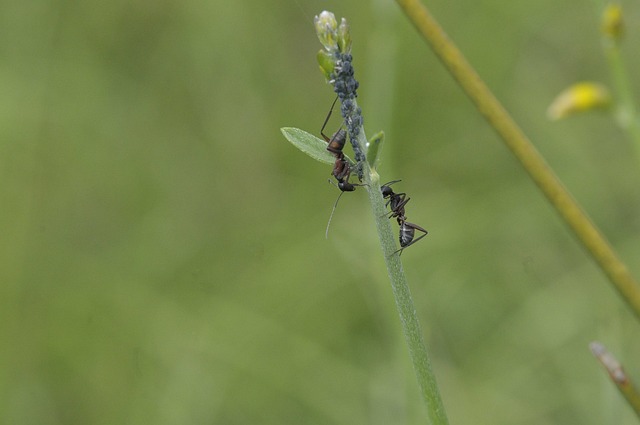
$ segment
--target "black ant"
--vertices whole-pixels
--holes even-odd
[[[325,236],[328,237],[328,231],[333,214],[341,197],[344,192],[350,192],[355,191],[356,187],[362,185],[349,182],[351,171],[351,165],[343,153],[343,149],[347,139],[347,132],[341,128],[330,138],[324,134],[324,130],[332,113],[338,97],[336,97],[322,126],[320,133],[328,145],[326,149],[336,158],[332,172],[332,175],[336,178],[337,182],[336,186],[340,189],[341,192],[334,204],[327,226]]]
[[[384,199],[389,199],[384,206],[389,206],[391,211],[389,214],[389,218],[398,217],[404,216],[405,212],[404,208],[411,198],[407,197],[406,193],[394,193],[390,186],[395,183],[402,181],[400,180],[395,180],[390,182],[386,183],[381,186],[381,191]]]
[[[399,240],[401,248],[395,251],[392,255],[398,252],[402,253],[404,249],[417,242],[428,234],[428,231],[421,227],[406,220],[405,211],[405,207],[410,199],[405,193],[394,193],[390,186],[395,183],[396,183],[402,180],[396,180],[383,184],[381,187],[383,198],[388,200],[385,206],[389,206],[391,211],[389,215],[389,219],[395,217],[400,227],[399,236]],[[416,230],[424,233],[416,239],[414,239]]]

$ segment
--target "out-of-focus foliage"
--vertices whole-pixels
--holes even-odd
[[[324,238],[325,224],[338,189],[327,183],[332,167],[304,156],[281,136],[280,127],[296,127],[317,134],[334,96],[317,67],[313,17],[325,8],[349,19],[359,97],[368,133],[385,130],[385,146],[378,169],[383,181],[402,179],[397,189],[408,193],[407,218],[429,230],[429,237],[404,252],[403,259],[451,422],[505,424],[634,424],[586,346],[591,339],[602,340],[627,366],[630,375],[639,377],[637,325],[605,280],[579,248],[534,187],[391,2],[272,0],[253,2],[170,1],[7,1],[0,5],[0,423],[13,424],[416,424],[425,422],[363,190],[344,195],[335,214],[329,241]],[[544,110],[555,94],[575,80],[608,78],[599,49],[599,12],[573,1],[510,2],[485,0],[432,3],[433,12],[628,262],[639,257],[640,174],[623,136],[604,114],[549,124]],[[628,18],[625,42],[632,53],[639,42],[637,11]],[[630,54],[628,66],[640,70],[640,56]],[[327,129],[334,132],[341,124],[335,115]]]

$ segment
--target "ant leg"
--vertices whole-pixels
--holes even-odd
[[[350,172],[351,172],[349,163],[343,158],[342,159],[338,158],[334,164],[334,167],[332,173],[335,178],[339,181],[348,180],[350,176]]]
[[[398,212],[400,211],[404,212],[404,208],[411,198],[406,196],[405,192],[400,194],[397,194],[397,196],[401,196],[402,200],[398,204],[393,206],[394,207],[392,211],[390,212],[394,213],[390,215],[389,218],[391,218],[395,216],[397,217],[399,216]]]
[[[399,193],[401,194],[396,194],[394,195],[401,196],[402,196],[402,200],[399,204],[394,206],[394,207],[390,212],[383,215],[382,217],[387,217],[390,219],[394,217],[399,217],[400,215],[398,211],[402,209],[409,201],[411,198],[409,197],[405,199],[406,195],[406,193]],[[390,198],[385,204],[385,207],[389,206],[394,198]]]
[[[400,252],[400,257],[404,249],[405,249],[414,244],[426,236],[427,235],[426,233],[415,239],[410,243],[403,247],[393,252],[391,255],[393,255],[399,252]]]
[[[416,243],[423,238],[428,234],[428,231],[421,227],[415,224],[409,222],[405,222],[404,224],[412,229],[420,231],[424,233],[419,237],[413,240],[405,246],[397,250],[393,253],[390,255],[393,255],[399,252],[400,252],[399,256],[400,255],[402,254],[403,250]]]
[[[332,114],[333,109],[338,99],[338,95],[336,97],[325,120],[321,129],[320,133],[327,143],[330,143],[330,138],[326,136],[323,132],[327,124],[329,119]]]
[[[421,238],[428,234],[428,231],[421,227],[415,224],[409,222],[405,222],[405,225],[416,230],[420,231],[424,233],[425,234],[421,236]],[[418,239],[414,241],[412,242],[415,243]]]

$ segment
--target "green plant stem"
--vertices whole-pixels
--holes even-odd
[[[530,141],[491,92],[424,6],[417,0],[396,0],[409,19],[430,45],[432,49],[488,122],[497,132],[547,198],[610,280],[616,289],[640,320],[640,287],[629,271],[625,264],[621,262],[606,239],[562,184]]]
[[[432,370],[426,347],[415,308],[399,255],[393,253],[397,250],[394,233],[381,192],[380,181],[378,173],[370,167],[365,160],[362,164],[365,178],[365,182],[385,261],[403,331],[421,393],[427,409],[429,423],[433,425],[444,425],[449,424],[439,392],[435,376]],[[358,142],[361,147],[366,145],[367,139],[363,128],[361,128],[358,137]]]
[[[637,160],[640,162],[640,122],[637,115],[637,110],[633,96],[626,68],[622,59],[619,46],[615,40],[605,40],[605,45],[604,50],[611,70],[614,89],[620,104],[617,111],[617,119],[622,128],[626,130],[631,137]]]

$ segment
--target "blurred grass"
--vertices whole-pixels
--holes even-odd
[[[639,376],[637,327],[629,313],[490,130],[395,9],[349,1],[334,5],[319,1],[189,2],[8,1],[0,5],[0,288],[0,423],[15,424],[155,423],[284,424],[422,423],[424,417],[362,192],[343,197],[326,242],[323,231],[337,190],[326,182],[331,168],[310,160],[286,143],[278,128],[289,125],[317,132],[333,98],[315,64],[317,44],[310,19],[325,7],[350,20],[354,37],[354,57],[367,130],[386,132],[381,179],[403,178],[402,189],[413,197],[407,215],[431,233],[403,256],[451,422],[508,424],[633,423],[631,416],[588,352],[587,343],[598,338],[617,353],[631,375]],[[431,9],[637,274],[638,169],[624,136],[607,117],[592,115],[552,124],[544,117],[549,100],[568,83],[584,78],[608,80],[600,45],[597,13],[578,2],[507,3],[487,0],[476,2],[434,2]],[[638,13],[629,5],[627,52],[638,44]],[[628,53],[629,70],[638,69],[640,58]]]

